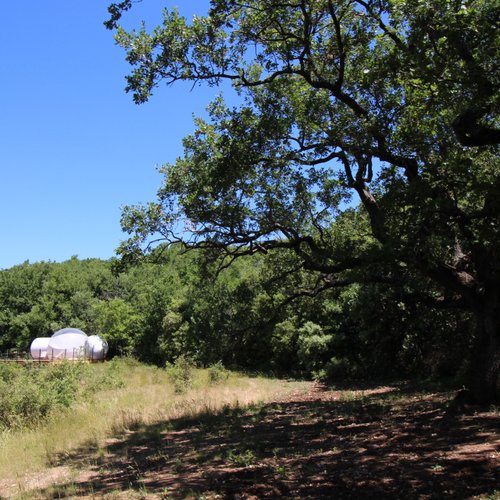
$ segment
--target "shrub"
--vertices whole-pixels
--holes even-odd
[[[6,382],[8,383],[15,379],[19,374],[23,367],[17,364],[11,363],[0,363],[0,381]]]
[[[7,428],[22,427],[22,426],[35,424],[50,413],[57,405],[57,403],[54,391],[48,390],[38,382],[39,380],[25,369],[21,369],[7,382],[0,380],[0,426]]]
[[[315,378],[322,381],[327,382],[332,382],[336,380],[343,379],[355,374],[355,372],[350,364],[349,360],[344,357],[332,357],[324,366],[322,369],[314,373]]]
[[[88,373],[89,369],[89,365],[85,363],[73,362],[58,362],[43,367],[32,369],[32,373],[36,373],[35,379],[39,384],[41,389],[51,394],[56,406],[68,407],[76,400],[82,381]]]
[[[327,360],[327,355],[330,349],[333,337],[324,333],[321,326],[312,322],[308,321],[299,329],[298,348],[297,354],[301,363],[309,374],[315,374],[321,370]]]
[[[225,380],[229,377],[229,373],[220,361],[208,368],[208,375],[210,384],[216,384],[221,382]]]
[[[98,392],[104,390],[124,388],[125,384],[124,380],[126,375],[126,371],[131,369],[134,366],[135,360],[130,361],[129,358],[122,358],[115,357],[111,361],[92,365],[92,369],[88,370],[85,377],[82,393],[85,398],[90,399]]]
[[[54,364],[44,365],[31,365],[25,366],[0,364],[0,428],[16,428],[36,425],[54,411],[69,407],[84,396],[90,397],[100,390],[124,386],[119,366],[112,362],[97,366],[75,362],[59,362]]]
[[[166,367],[169,377],[174,386],[175,393],[183,393],[193,386],[193,375],[194,363],[188,356],[182,355],[176,359],[175,364],[167,363]]]
[[[242,452],[238,452],[237,450],[229,450],[228,455],[228,461],[232,464],[239,467],[249,467],[254,463],[256,458],[254,452],[248,449]]]

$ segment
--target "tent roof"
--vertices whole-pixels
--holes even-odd
[[[65,328],[57,331],[52,335],[52,338],[62,335],[68,334],[72,334],[81,335],[87,337],[87,335],[83,331],[76,328]]]
[[[88,344],[87,336],[83,335],[73,332],[67,332],[63,334],[51,337],[48,347],[50,349],[58,349],[62,350],[71,349],[78,349],[84,347]]]

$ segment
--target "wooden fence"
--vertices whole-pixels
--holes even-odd
[[[0,362],[12,362],[21,364],[32,363],[48,363],[60,361],[77,361],[98,362],[105,361],[94,354],[94,349],[92,348],[88,354],[82,352],[82,348],[75,348],[71,349],[67,349],[54,356],[54,351],[47,353],[41,350],[39,352],[39,356],[33,356],[28,352],[20,351],[15,349],[11,349],[4,352],[0,352]]]

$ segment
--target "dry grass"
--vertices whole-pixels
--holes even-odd
[[[250,378],[242,375],[232,374],[223,383],[211,384],[206,370],[195,370],[192,387],[181,394],[176,393],[165,370],[124,361],[118,368],[126,383],[122,388],[98,391],[94,398],[81,402],[70,409],[53,416],[37,428],[4,432],[0,437],[0,498],[25,491],[37,486],[44,487],[35,479],[44,477],[44,472],[63,456],[82,446],[95,449],[97,453],[103,448],[106,439],[143,425],[149,425],[174,419],[189,417],[201,413],[217,412],[224,407],[244,406],[251,403],[268,401],[293,390],[303,390],[303,385],[262,378]],[[95,370],[103,370],[103,365],[96,365]]]
[[[129,387],[109,393],[109,400],[101,403],[103,420],[111,415],[106,438],[94,434],[80,445],[58,453],[51,449],[49,460],[39,471],[10,476],[10,481],[0,481],[0,497],[21,500],[44,500],[58,498],[159,499],[274,498],[294,499],[301,498],[417,498],[426,499],[443,498],[498,499],[499,434],[497,408],[466,407],[459,413],[449,406],[452,394],[445,391],[426,391],[401,383],[381,386],[368,384],[343,390],[330,390],[319,384],[288,384],[277,381],[233,376],[217,385],[209,385],[207,372],[196,371],[195,386],[184,394],[177,394],[163,372],[137,366],[129,371]],[[117,411],[109,414],[107,405]],[[149,397],[151,405],[143,405]]]

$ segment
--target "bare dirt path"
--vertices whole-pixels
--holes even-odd
[[[375,499],[500,498],[500,416],[496,409],[467,408],[462,412],[449,411],[450,393],[417,392],[397,385],[373,387],[362,390],[329,390],[318,384],[312,384],[308,394],[293,394],[279,401],[236,410],[227,410],[217,415],[201,415],[195,419],[175,421],[137,429],[108,441],[106,447],[99,450],[83,449],[69,456],[61,457],[54,466],[65,473],[57,486],[43,486],[43,480],[31,498],[93,498],[105,496],[111,498],[153,498],[258,499],[262,498],[309,499]]]

